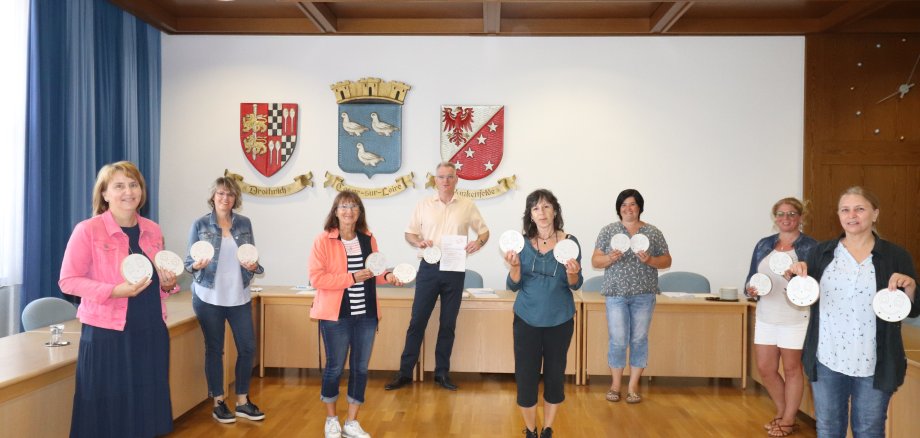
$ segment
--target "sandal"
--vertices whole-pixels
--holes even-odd
[[[626,398],[626,402],[630,404],[636,404],[641,402],[642,400],[641,396],[638,393],[628,392]]]
[[[775,418],[774,418],[769,422],[763,425],[763,427],[765,431],[769,431],[774,428],[774,426],[783,418],[781,417],[777,417]]]
[[[606,400],[612,402],[616,402],[620,401],[621,397],[621,395],[620,391],[609,390],[606,394]]]
[[[768,432],[768,436],[773,437],[787,437],[793,434],[798,431],[798,425],[794,423],[790,425],[784,425],[777,422]]]

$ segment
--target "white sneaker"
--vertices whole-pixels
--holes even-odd
[[[357,420],[350,420],[345,422],[344,427],[344,438],[371,438],[371,436],[363,430]]]
[[[338,417],[327,417],[324,428],[325,438],[342,438],[342,429],[338,421]]]

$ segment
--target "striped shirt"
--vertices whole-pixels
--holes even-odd
[[[367,306],[364,282],[359,282],[346,289],[343,299],[343,304],[342,309],[350,316],[367,314]],[[353,273],[364,269],[364,259],[358,238],[356,237],[351,240],[342,240],[346,253],[348,272]]]

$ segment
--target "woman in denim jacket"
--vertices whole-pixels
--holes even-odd
[[[745,285],[745,295],[760,298],[757,308],[754,344],[758,370],[776,408],[774,418],[764,426],[769,436],[786,436],[796,430],[795,419],[803,395],[804,379],[802,372],[802,347],[810,313],[808,308],[796,306],[787,299],[785,291],[788,280],[786,276],[774,273],[770,268],[770,258],[774,255],[781,257],[786,253],[793,261],[805,260],[818,243],[814,239],[801,232],[800,228],[804,223],[805,208],[802,202],[793,197],[780,199],[772,206],[771,214],[778,233],[761,239],[755,247]],[[756,290],[749,283],[752,276],[758,272],[767,275],[771,280],[772,288],[767,294],[758,297]],[[778,371],[781,357],[784,372],[781,376]]]
[[[206,241],[214,247],[214,259],[194,261],[189,253],[185,260],[185,269],[194,275],[193,292],[193,308],[199,321],[205,340],[205,367],[209,396],[214,399],[213,418],[222,423],[234,423],[237,416],[253,420],[262,420],[265,416],[248,397],[255,350],[255,342],[252,315],[250,284],[254,274],[264,273],[264,269],[256,262],[239,262],[236,255],[237,249],[244,244],[254,244],[253,234],[250,219],[233,212],[241,207],[241,191],[235,180],[228,177],[218,177],[211,188],[207,203],[213,211],[195,221],[190,229],[188,247],[199,241]],[[225,404],[223,376],[223,350],[225,329],[225,321],[229,322],[238,353],[235,369],[235,389],[237,400],[234,414]]]

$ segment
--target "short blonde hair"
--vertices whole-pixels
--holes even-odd
[[[128,161],[119,161],[119,162],[108,164],[102,167],[98,173],[93,192],[93,212],[94,216],[104,213],[109,210],[109,203],[104,199],[103,194],[116,173],[121,172],[127,177],[137,181],[141,189],[141,196],[140,201],[137,207],[138,212],[145,205],[146,199],[146,182],[136,165]]]
[[[785,204],[793,207],[800,216],[800,220],[799,222],[800,226],[806,224],[806,218],[809,213],[807,207],[808,201],[803,202],[794,197],[787,197],[781,199],[774,204],[771,210],[771,215],[775,217],[779,207]]]
[[[210,194],[207,202],[212,211],[215,207],[213,200],[218,188],[224,188],[232,192],[235,198],[232,210],[238,210],[242,205],[242,201],[241,190],[238,183],[233,177],[221,176],[215,180],[210,189]]]

